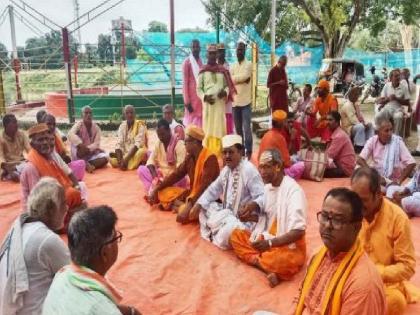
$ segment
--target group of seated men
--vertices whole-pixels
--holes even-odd
[[[158,140],[153,150],[148,152],[147,129],[143,121],[136,120],[134,108],[129,105],[124,108],[126,120],[120,126],[117,148],[110,155],[112,166],[125,170],[136,169],[144,185],[146,200],[164,210],[171,210],[177,213],[177,221],[182,223],[199,222],[201,236],[222,249],[232,249],[240,259],[266,273],[270,285],[275,286],[281,281],[291,279],[302,267],[306,260],[306,245],[305,238],[307,203],[303,190],[292,177],[299,178],[301,163],[294,158],[300,147],[302,134],[310,148],[310,134],[302,127],[297,129],[293,116],[281,111],[273,112],[273,133],[266,134],[259,149],[256,166],[245,158],[242,138],[237,135],[226,135],[222,140],[223,169],[219,169],[218,157],[202,145],[205,134],[201,128],[191,125],[185,129],[173,119],[173,108],[166,106],[164,110],[165,119],[159,120],[157,127]],[[377,120],[377,135],[369,137],[357,159],[350,136],[340,126],[341,114],[337,111],[329,109],[322,121],[327,127],[315,123],[315,128],[328,128],[317,134],[328,134],[327,151],[330,161],[326,176],[335,177],[352,177],[352,191],[344,188],[332,189],[325,198],[322,209],[317,215],[320,226],[320,235],[325,246],[311,261],[300,292],[296,309],[296,314],[322,312],[383,314],[387,308],[388,314],[401,314],[408,303],[418,301],[420,292],[407,282],[414,274],[415,260],[408,218],[397,204],[402,205],[409,215],[415,215],[419,208],[420,176],[418,170],[407,186],[401,186],[415,168],[415,162],[401,138],[393,134],[393,121],[387,117]],[[2,178],[21,181],[24,205],[30,216],[40,215],[35,208],[31,210],[31,195],[43,177],[54,177],[63,191],[65,203],[71,211],[63,217],[64,223],[44,222],[51,231],[68,227],[70,249],[75,267],[69,268],[56,277],[48,296],[59,295],[69,289],[68,277],[89,278],[89,273],[104,275],[114,261],[103,266],[97,266],[98,258],[93,256],[88,258],[80,254],[75,246],[85,246],[77,236],[73,242],[70,236],[82,222],[82,218],[100,210],[88,209],[79,213],[71,220],[71,215],[86,202],[81,165],[89,172],[106,165],[110,157],[100,147],[101,130],[93,121],[91,108],[85,107],[82,111],[82,120],[74,125],[68,135],[71,146],[71,159],[67,155],[62,137],[56,129],[54,117],[45,113],[39,123],[28,130],[29,140],[17,127],[17,120],[12,114],[4,117],[0,151]],[[112,228],[104,243],[113,244],[122,238],[115,230],[116,213],[108,209]],[[54,305],[55,298],[47,298],[43,313],[54,314],[60,306]],[[119,312],[138,312],[133,308],[121,306]],[[119,300],[115,293],[107,291],[115,305]],[[19,218],[20,227],[24,226],[27,218]],[[327,90],[325,83],[320,82],[317,88]],[[103,287],[108,288],[105,278],[101,278]],[[89,272],[76,266],[89,266]],[[369,160],[373,161],[373,169],[367,166]],[[92,234],[103,232],[92,229]],[[362,167],[355,170],[356,163]]]

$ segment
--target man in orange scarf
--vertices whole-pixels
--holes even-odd
[[[190,215],[190,211],[195,203],[208,186],[219,176],[219,165],[216,156],[212,153],[207,148],[203,147],[202,142],[205,136],[202,129],[191,124],[186,130],[185,146],[187,155],[183,163],[177,167],[175,171],[164,179],[152,192],[150,198],[153,203],[160,202],[163,207],[169,207],[174,206],[178,208],[178,212],[177,221],[181,223],[185,223],[199,219]],[[186,176],[188,175],[190,182],[190,190],[172,186]]]
[[[307,131],[311,138],[320,137],[323,142],[327,142],[330,138],[331,132],[328,128],[327,119],[327,115],[332,111],[338,111],[338,104],[337,100],[334,95],[330,93],[330,87],[329,82],[323,79],[319,81],[317,88],[318,97],[314,100],[313,108],[307,108],[306,114],[309,115],[307,123]],[[319,118],[317,118],[317,114],[319,114]]]
[[[30,128],[28,132],[31,142],[31,149],[28,154],[28,163],[26,164],[22,173],[21,181],[22,193],[23,209],[26,210],[26,204],[29,193],[39,180],[42,177],[46,176],[55,178],[65,188],[66,201],[69,211],[65,220],[65,224],[67,224],[74,209],[82,205],[82,201],[79,183],[66,164],[58,154],[54,154],[54,137],[50,132],[46,123],[41,123]]]
[[[364,251],[358,237],[362,224],[363,216],[362,212],[363,204],[357,194],[346,188],[334,188],[328,192],[324,200],[322,208],[317,214],[320,235],[324,244],[320,251],[311,259],[306,275],[301,288],[295,312],[296,315],[307,314],[327,314],[331,315],[350,314],[358,314],[381,315],[385,314],[386,304],[384,289],[381,278],[375,266]]]

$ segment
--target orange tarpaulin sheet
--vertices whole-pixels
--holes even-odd
[[[122,172],[116,169],[109,168],[86,175],[85,180],[89,190],[89,205],[109,204],[119,216],[118,227],[124,235],[119,247],[119,256],[117,262],[108,273],[108,277],[121,292],[124,298],[123,303],[134,305],[144,314],[250,314],[257,310],[266,310],[286,315],[304,274],[303,270],[291,281],[282,283],[274,289],[270,288],[263,273],[240,262],[231,251],[223,251],[200,238],[198,225],[183,226],[176,223],[174,214],[150,208],[143,200],[142,186],[135,172]],[[348,179],[329,179],[319,183],[302,180],[300,183],[303,187],[309,201],[309,227],[307,233],[308,254],[312,253],[321,243],[315,214],[320,209],[324,195],[330,188],[349,184]],[[20,188],[19,184],[0,182],[0,240],[20,212]],[[417,260],[420,253],[420,219],[411,219]],[[420,314],[420,304],[408,306],[407,314]],[[420,266],[418,262],[413,282],[420,286]]]

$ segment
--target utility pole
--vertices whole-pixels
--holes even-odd
[[[276,0],[272,0],[271,13],[271,66],[274,66],[276,57],[275,54],[275,40],[276,20]]]
[[[0,115],[2,115],[6,114],[6,105],[4,93],[3,80],[3,68],[4,67],[0,66]]]
[[[22,99],[20,83],[19,79],[20,63],[18,57],[16,39],[15,23],[14,18],[14,10],[13,6],[9,5],[8,8],[11,33],[12,49],[12,63],[15,74],[16,90],[16,102],[19,103],[23,103]]]
[[[64,63],[67,82],[67,100],[68,112],[70,123],[74,123],[75,121],[75,114],[73,94],[72,86],[71,65],[70,55],[69,38],[69,33],[67,28],[62,28],[63,53]]]
[[[170,51],[171,73],[171,102],[172,106],[175,106],[175,38],[174,23],[175,25],[174,16],[174,0],[170,0],[170,40],[171,42],[170,47]]]
[[[75,19],[77,31],[77,38],[79,43],[80,51],[80,52],[84,52],[84,50],[82,44],[82,40],[80,26],[80,14],[79,8],[80,10],[79,2],[78,0],[74,0]]]
[[[220,13],[218,10],[216,17],[216,40],[217,44],[220,43]]]

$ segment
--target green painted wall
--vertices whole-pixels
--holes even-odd
[[[128,104],[135,106],[138,119],[149,119],[161,117],[162,113],[161,109],[163,105],[171,103],[171,95],[148,95],[144,96],[140,95],[123,96],[113,95],[74,95],[75,112],[76,118],[79,118],[81,114],[81,108],[87,105],[92,107],[95,119],[102,120],[109,120],[113,116],[117,116],[121,115],[123,107]],[[179,94],[175,96],[176,111],[179,112],[177,116],[179,120],[183,114],[184,107],[182,95]]]

